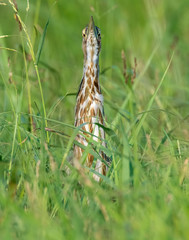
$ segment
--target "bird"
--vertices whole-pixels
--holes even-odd
[[[82,31],[82,46],[84,58],[83,75],[79,88],[76,99],[75,114],[75,127],[80,127],[83,123],[82,130],[84,130],[84,134],[78,134],[75,140],[85,146],[89,145],[86,137],[92,136],[94,141],[100,141],[102,146],[106,147],[105,137],[105,133],[104,128],[99,126],[104,125],[104,110],[103,97],[99,81],[99,56],[101,48],[101,30],[95,25],[93,17],[91,15],[89,23]],[[102,181],[100,175],[106,175],[107,171],[107,167],[105,163],[107,161],[107,157],[103,151],[100,151],[99,154],[104,161],[99,160],[101,159],[96,159],[95,171],[100,174],[93,174],[93,177],[97,182]],[[77,163],[83,155],[84,150],[75,144],[74,147],[74,158]],[[89,169],[92,165],[94,160],[94,156],[92,154],[88,153],[85,164]],[[91,133],[90,136],[87,132]]]

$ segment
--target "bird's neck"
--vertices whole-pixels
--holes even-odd
[[[98,80],[99,76],[99,60],[98,49],[90,47],[88,47],[86,56],[84,60],[84,61],[83,78],[87,80],[90,79],[91,79],[92,84],[95,80]]]
[[[77,97],[78,97],[78,100],[82,95],[83,97],[81,98],[87,101],[90,99],[90,100],[94,100],[94,99],[97,94],[101,94],[101,91],[99,81],[99,57],[97,51],[94,50],[96,49],[90,48],[92,49],[87,49],[88,51],[84,58],[84,62],[83,75],[82,81],[81,81]]]

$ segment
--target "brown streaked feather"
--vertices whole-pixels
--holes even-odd
[[[90,86],[91,86],[92,83],[91,78],[90,76],[87,81],[87,85]]]
[[[94,159],[94,156],[90,154],[88,154],[88,167],[91,167],[92,164]]]

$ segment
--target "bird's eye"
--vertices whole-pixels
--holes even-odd
[[[98,38],[102,37],[101,36],[101,31],[97,26],[97,30]]]
[[[87,34],[87,28],[85,28],[84,30],[83,28],[82,34],[83,38],[86,38]]]

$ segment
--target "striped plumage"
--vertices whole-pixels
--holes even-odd
[[[99,55],[101,47],[101,36],[100,29],[94,25],[94,21],[92,16],[87,27],[82,31],[83,41],[82,45],[84,56],[84,62],[83,77],[79,89],[76,102],[75,115],[75,126],[77,127],[84,123],[88,123],[82,127],[82,129],[95,135],[93,139],[96,141],[101,141],[102,146],[106,146],[105,141],[101,140],[95,137],[96,136],[100,137],[101,139],[105,139],[105,134],[103,129],[93,123],[98,123],[104,126],[103,113],[103,98],[100,87],[99,80]],[[106,175],[106,166],[101,160],[97,159],[95,169],[100,174]],[[75,159],[77,162],[81,158],[83,150],[75,144],[74,149],[74,153]],[[86,146],[88,143],[85,137],[78,134],[76,138],[77,141]],[[94,159],[94,155],[88,154],[86,164],[90,168],[92,164]],[[93,176],[96,181],[100,181],[100,177],[95,174]],[[105,159],[106,157],[104,153],[100,152],[101,158]],[[85,135],[88,136],[88,134]]]

